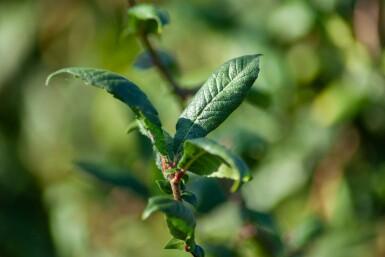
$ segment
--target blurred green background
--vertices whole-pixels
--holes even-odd
[[[242,256],[377,257],[385,256],[385,40],[384,0],[268,0],[214,0],[166,1],[151,1],[169,12],[171,21],[160,38],[151,38],[154,45],[174,56],[179,64],[180,74],[177,78],[186,88],[202,84],[216,67],[229,59],[246,54],[262,53],[260,76],[254,86],[271,96],[270,105],[264,109],[245,102],[222,126],[208,136],[232,149],[246,161],[255,178],[243,187],[239,194],[229,195],[226,182],[209,179],[192,178],[187,186],[197,194],[200,203],[198,209],[197,242],[205,248],[208,256]],[[134,36],[123,37],[121,33],[127,21],[126,12],[129,3],[123,0],[1,0],[0,8],[0,257],[58,257],[189,256],[185,253],[161,249],[170,237],[163,217],[159,214],[143,222],[140,217],[148,195],[161,194],[153,181],[161,175],[154,163],[150,144],[138,132],[124,133],[134,117],[124,105],[101,90],[82,86],[81,82],[68,77],[54,79],[49,87],[44,86],[47,75],[57,69],[69,66],[81,66],[107,69],[124,75],[142,88],[159,111],[164,126],[172,135],[181,109],[177,99],[169,92],[166,84],[155,70],[138,70],[132,66],[143,47]],[[77,160],[85,160],[99,165],[122,181],[127,178],[129,183],[113,186],[83,172],[72,163]]]

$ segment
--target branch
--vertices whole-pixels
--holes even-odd
[[[173,93],[179,97],[181,105],[186,101],[188,97],[193,95],[197,92],[199,88],[187,89],[182,88],[177,82],[167,67],[165,66],[157,52],[151,43],[148,34],[144,33],[140,33],[139,38],[143,46],[149,53],[153,61],[156,68],[160,74],[167,83],[172,93]],[[128,0],[129,7],[132,7],[136,5],[136,0]]]
[[[152,45],[149,39],[147,34],[143,33],[140,33],[139,37],[144,47],[149,53],[158,71],[164,79],[166,81],[167,81],[170,88],[172,92],[178,95],[183,101],[187,98],[186,91],[182,89],[181,88],[179,84],[177,83],[169,70],[164,64],[161,60],[158,54]]]

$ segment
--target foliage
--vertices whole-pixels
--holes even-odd
[[[127,13],[127,1],[26,1],[0,1],[0,55],[4,61],[0,74],[0,256],[18,257],[49,256],[151,256],[168,257],[185,255],[178,251],[160,250],[163,246],[185,250],[185,240],[171,238],[162,214],[155,213],[145,222],[139,220],[149,198],[162,194],[172,200],[172,188],[161,172],[161,154],[157,154],[157,166],[153,160],[154,145],[136,129],[146,132],[131,110],[100,90],[74,86],[80,83],[76,80],[69,80],[59,87],[42,88],[43,81],[49,73],[62,67],[94,67],[111,71],[137,84],[157,111],[168,153],[175,151],[168,132],[174,137],[176,124],[181,114],[204,81],[219,64],[238,56],[254,53],[264,53],[258,79],[250,89],[243,104],[219,126],[204,138],[224,146],[245,162],[253,178],[234,193],[229,193],[234,179],[218,179],[188,172],[182,177],[181,194],[183,205],[194,212],[196,222],[194,241],[204,248],[206,256],[261,256],[306,256],[367,257],[384,255],[383,233],[384,187],[384,155],[383,146],[385,131],[384,106],[384,10],[382,1],[297,0],[293,1],[160,1],[145,11],[148,18],[140,22],[147,33],[129,30],[135,15]],[[190,144],[190,148],[202,152],[202,158],[213,154],[198,145]],[[198,139],[187,139],[183,146]],[[56,78],[49,84],[59,84]],[[218,161],[224,158],[214,154]]]
[[[144,93],[132,82],[116,74],[107,71],[87,68],[65,68],[51,74],[47,79],[47,85],[53,76],[63,73],[68,73],[80,78],[86,83],[104,89],[115,97],[128,105],[134,113],[142,131],[150,140],[154,146],[155,151],[161,161],[160,166],[165,177],[170,183],[175,200],[163,197],[150,198],[149,204],[143,215],[144,219],[155,211],[160,211],[166,214],[168,226],[173,237],[186,242],[186,251],[190,252],[195,256],[204,256],[203,250],[195,244],[194,238],[195,220],[194,216],[190,210],[182,205],[180,201],[184,199],[196,206],[195,197],[189,192],[181,192],[181,179],[187,171],[200,175],[205,175],[235,179],[236,183],[235,190],[241,182],[250,180],[251,176],[245,164],[228,150],[213,141],[203,138],[217,127],[241,104],[249,89],[257,78],[259,70],[259,55],[245,56],[233,59],[219,67],[201,88],[177,121],[175,139],[171,138],[166,142],[157,112]],[[163,191],[165,187],[165,182],[158,183]],[[169,143],[174,147],[167,147]]]

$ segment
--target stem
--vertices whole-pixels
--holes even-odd
[[[175,181],[174,180],[170,181],[170,182],[173,193],[173,196],[175,200],[180,201],[182,201],[181,194],[180,179],[179,181]]]
[[[178,201],[182,201],[181,192],[181,179],[186,172],[186,170],[180,170],[176,172],[168,175],[168,179],[170,183],[172,190],[174,199]]]
[[[184,95],[184,90],[182,90],[177,82],[176,82],[171,73],[161,60],[158,54],[151,43],[146,33],[140,33],[139,37],[144,47],[145,48],[146,48],[150,55],[158,71],[164,79],[166,81],[167,81],[171,91],[179,96],[184,100],[185,94]]]
[[[144,33],[140,33],[139,38],[141,42],[144,47],[149,53],[153,61],[156,68],[160,74],[167,83],[172,93],[176,94],[180,99],[180,103],[183,108],[183,104],[187,99],[188,97],[195,94],[199,88],[189,89],[183,89],[177,82],[169,70],[164,64],[149,39],[148,34]],[[129,7],[132,7],[136,5],[136,0],[128,0]]]

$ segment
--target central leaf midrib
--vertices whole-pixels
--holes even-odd
[[[198,114],[195,119],[194,119],[192,124],[188,129],[181,141],[179,146],[177,150],[178,153],[180,149],[187,136],[197,120],[199,119],[201,115],[210,103],[212,103],[214,100],[216,98],[224,92],[226,88],[232,84],[243,72],[250,64],[252,62],[250,62],[243,68],[241,72],[236,75],[221,91],[212,98],[210,102],[205,105],[203,109],[198,112]]]

